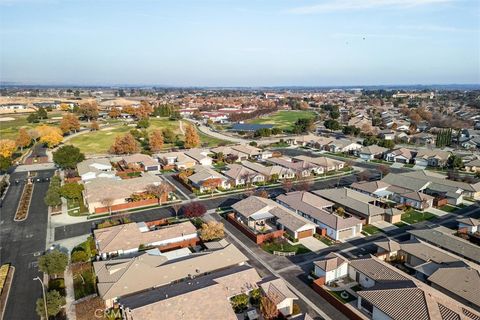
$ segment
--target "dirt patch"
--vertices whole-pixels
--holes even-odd
[[[0,117],[0,122],[4,122],[11,121],[15,120],[15,118],[9,117]]]

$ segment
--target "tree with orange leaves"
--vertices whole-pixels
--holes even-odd
[[[185,148],[193,148],[197,147],[200,143],[200,139],[198,134],[195,128],[191,125],[190,125],[188,126],[187,126],[185,134],[185,145],[184,143]]]
[[[80,129],[80,123],[78,119],[75,115],[71,114],[65,114],[62,119],[60,123],[60,128],[64,134],[73,131],[75,132]]]
[[[109,111],[108,116],[111,118],[118,118],[121,114],[121,112],[120,108],[116,107],[112,107]]]
[[[54,127],[45,125],[41,125],[36,128],[36,129],[39,133],[40,137],[40,142],[45,144],[50,148],[55,146],[61,143],[63,139],[63,135],[61,130],[57,127]]]
[[[19,130],[19,134],[16,140],[16,144],[18,148],[19,146],[23,152],[23,147],[27,147],[31,144],[32,140],[32,137],[30,136],[25,128],[20,128]]]
[[[116,137],[114,142],[109,151],[110,153],[117,154],[129,154],[138,153],[140,150],[140,145],[135,139],[132,134],[128,133],[126,134],[120,137],[120,135]]]
[[[155,130],[153,131],[152,131],[149,137],[149,142],[150,150],[154,152],[158,152],[158,151],[162,150],[164,143],[163,135],[161,131],[159,130]]]
[[[6,139],[1,139],[0,142],[0,156],[6,158],[10,158],[16,149],[17,148],[16,144],[14,140]]]
[[[141,104],[136,110],[135,108],[135,116],[140,119],[145,119],[149,117],[149,116],[153,111],[153,109],[149,102],[145,100],[143,100],[142,99]]]

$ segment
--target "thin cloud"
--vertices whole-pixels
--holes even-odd
[[[325,1],[319,4],[307,6],[303,6],[290,9],[288,12],[296,14],[310,14],[337,11],[341,11],[362,10],[380,8],[409,8],[428,5],[446,3],[452,2],[452,0],[328,0],[330,1]]]
[[[402,25],[404,26],[399,26],[399,29],[407,30],[411,30],[427,32],[429,31],[432,32],[451,32],[472,33],[476,33],[480,32],[480,31],[476,29],[460,28],[451,26],[429,25]]]

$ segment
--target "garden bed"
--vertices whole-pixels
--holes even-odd
[[[14,220],[17,221],[22,221],[26,219],[28,215],[29,205],[30,207],[31,198],[33,190],[33,184],[27,183],[24,187],[20,201],[16,212]]]
[[[73,283],[75,300],[83,298],[96,293],[96,277],[92,266],[90,263],[86,263],[76,268],[74,272],[72,269]]]
[[[83,197],[79,199],[67,199],[67,211],[70,216],[78,216],[87,215],[89,214],[88,210],[85,206],[83,201]]]
[[[345,304],[350,302],[356,300],[356,297],[349,293],[344,290],[345,291],[332,291],[328,290],[329,293],[337,299],[341,301],[341,302]],[[349,296],[342,297],[342,292],[347,292],[345,293]]]
[[[324,236],[321,235],[316,233],[315,235],[314,233],[314,237],[318,240],[329,246],[337,244],[336,243],[336,241],[328,237]]]

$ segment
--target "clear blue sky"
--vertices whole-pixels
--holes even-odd
[[[41,84],[138,84],[222,86],[329,85],[413,84],[480,83],[480,0],[260,0],[256,1],[192,0],[0,0],[0,76],[2,81]]]

